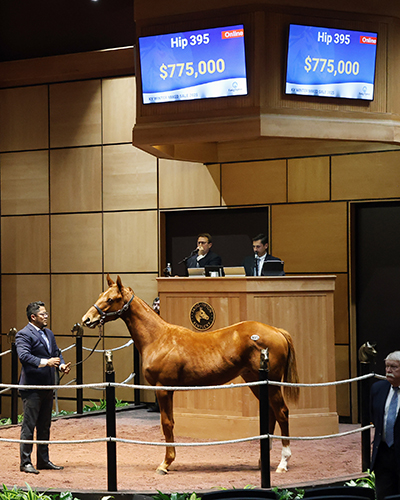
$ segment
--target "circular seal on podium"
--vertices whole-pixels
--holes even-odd
[[[196,302],[192,307],[190,311],[190,319],[192,326],[198,330],[202,330],[204,331],[210,329],[213,325],[215,321],[215,312],[212,306],[206,302]]]

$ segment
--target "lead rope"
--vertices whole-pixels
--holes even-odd
[[[103,333],[103,324],[99,324],[98,326],[99,330],[99,338],[98,338],[96,343],[86,358],[70,366],[71,369],[81,364],[87,360],[93,353],[97,347],[102,337]],[[71,332],[77,331],[78,328],[82,329],[81,325],[78,322],[77,325],[76,323],[71,331],[73,331]],[[63,372],[59,377],[59,381],[62,381],[61,380],[65,374]],[[59,353],[61,353],[61,351],[59,348]]]

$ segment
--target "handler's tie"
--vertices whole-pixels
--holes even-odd
[[[386,443],[389,448],[394,444],[394,426],[397,416],[398,397],[399,387],[394,388],[394,393],[391,400],[388,410],[386,425]]]
[[[44,330],[41,329],[40,331],[43,339],[45,342],[47,346],[48,350],[50,350],[50,343],[48,338],[47,335]]]

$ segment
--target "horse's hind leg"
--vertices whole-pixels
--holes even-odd
[[[276,387],[270,386],[270,395],[269,393],[270,404],[280,428],[282,436],[289,436],[289,412],[283,397],[281,387]],[[288,462],[291,456],[290,443],[290,439],[282,439],[282,447],[281,460],[276,470],[277,473],[287,472]]]
[[[275,413],[270,403],[269,408],[269,428],[268,430],[269,434],[274,434],[274,431],[276,423],[276,418]],[[259,387],[257,386],[249,386],[250,389],[256,397],[258,400],[259,398]],[[246,382],[251,382],[256,381],[256,380],[248,376]],[[272,447],[273,441],[274,440],[270,439],[270,450]],[[272,386],[269,386],[269,390],[274,390]],[[261,462],[259,465],[261,466]]]
[[[174,443],[174,435],[173,431],[174,427],[173,408],[173,392],[161,390],[162,391],[157,391],[157,396],[160,408],[160,414],[162,430],[167,443]],[[160,474],[165,474],[168,472],[168,468],[175,459],[176,454],[175,447],[171,446],[166,447],[166,452],[164,460],[157,468],[156,472]]]

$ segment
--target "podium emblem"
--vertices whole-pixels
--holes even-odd
[[[190,311],[190,319],[192,326],[198,330],[207,330],[211,328],[215,321],[215,312],[212,306],[206,302],[196,302],[192,307]]]

